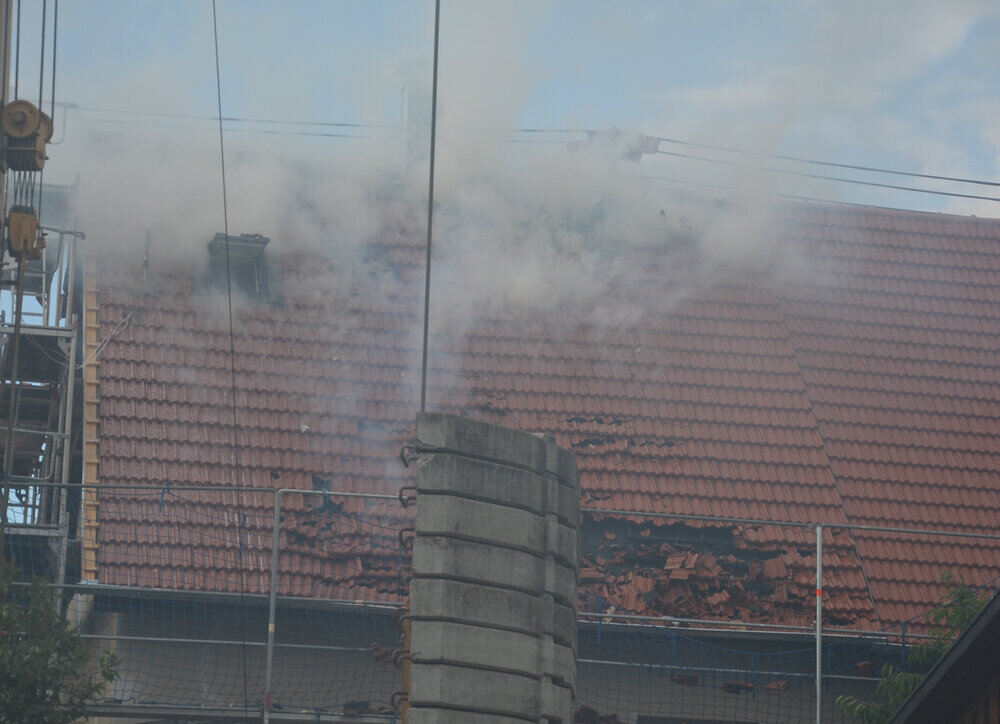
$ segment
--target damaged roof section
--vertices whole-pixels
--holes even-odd
[[[809,625],[815,592],[815,547],[812,530],[786,527],[783,541],[773,534],[764,537],[749,535],[747,525],[693,525],[686,523],[661,523],[591,514],[585,516],[581,539],[581,601],[588,612],[628,613],[681,618],[703,618],[750,622],[779,622],[790,625]],[[838,578],[824,604],[824,618],[828,625],[874,625],[874,609],[855,559],[852,566],[853,548],[845,535],[827,535],[825,557]]]

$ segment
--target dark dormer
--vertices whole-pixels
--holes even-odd
[[[229,235],[228,242],[225,234],[217,233],[208,244],[210,278],[214,284],[222,289],[226,289],[227,262],[233,288],[252,298],[275,301],[275,294],[278,281],[277,274],[265,248],[271,239],[258,234]]]

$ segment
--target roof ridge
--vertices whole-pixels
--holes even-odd
[[[787,207],[797,207],[786,213],[793,214],[805,207],[820,213],[824,213],[832,216],[831,211],[841,215],[854,214],[866,214],[884,216],[903,216],[907,217],[918,216],[939,220],[943,220],[950,223],[969,222],[996,225],[1000,230],[1000,217],[982,217],[974,215],[966,215],[937,211],[930,211],[887,206],[880,206],[872,204],[849,204],[845,202],[833,202],[819,203],[810,201],[788,202]]]

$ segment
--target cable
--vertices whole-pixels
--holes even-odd
[[[6,106],[9,82],[9,57],[10,15],[11,5],[10,0],[0,0],[3,4],[3,25],[2,52],[3,56],[2,65],[3,72],[2,79],[2,85],[0,85],[0,107]]]
[[[952,197],[1000,202],[1000,197],[987,196],[929,189],[853,179],[770,167],[759,167],[727,160],[669,151],[657,150],[658,154],[744,168],[756,168],[762,171],[809,178],[898,190]]]
[[[561,144],[568,143],[564,140],[552,139],[507,139],[501,143],[516,144],[544,145]]]
[[[351,122],[304,121],[298,120],[253,118],[249,117],[224,116],[223,120],[229,122],[247,122],[277,124],[364,128],[399,129],[400,124],[378,124]],[[59,104],[87,112],[104,112],[119,115],[133,115],[157,117],[206,120],[216,121],[218,117],[193,114],[173,113],[132,110],[112,109],[88,106],[82,106],[72,103]],[[516,128],[515,132],[524,133],[587,133],[589,129],[557,128]]]
[[[913,172],[805,158],[796,156],[756,152],[724,146],[700,143],[667,137],[656,137],[659,141],[686,146],[762,158],[769,158],[807,164],[908,177],[981,185],[1000,188],[1000,183],[979,179]],[[784,169],[766,168],[761,170],[826,180],[944,196],[997,201],[996,197],[965,194],[828,176]],[[399,125],[265,119],[231,116],[224,116],[222,121],[238,123],[244,122],[377,129],[398,129]],[[68,103],[63,105],[87,112],[104,112],[156,117],[218,120],[214,117],[188,114],[165,113],[125,110],[120,111],[93,107],[83,107]],[[371,138],[355,134],[330,134],[229,128],[230,133],[254,133],[264,135],[292,135],[343,138]],[[514,132],[532,134],[557,133],[587,133],[589,129],[559,128],[517,128]],[[98,122],[122,125],[144,125],[164,127],[198,129],[194,126],[132,122],[115,119],[99,119],[91,122]],[[667,151],[659,149],[656,153],[736,166],[742,165],[735,162]],[[509,143],[526,144],[557,144],[565,141],[551,139],[540,141],[510,138]]]
[[[10,24],[12,5],[11,0],[0,0],[3,4],[4,19],[2,48],[3,56],[3,72],[1,89],[3,106],[8,103],[9,83]],[[2,198],[0,202],[2,206],[2,218],[7,219],[7,201],[9,190],[5,174],[0,182],[2,188]],[[4,257],[5,251],[0,248],[0,258]],[[0,232],[0,244],[4,235]]]
[[[1000,182],[935,174],[912,172],[807,158],[796,156],[749,151],[732,147],[702,143],[661,136],[656,138],[661,142],[762,158],[770,158],[807,164],[908,177],[981,185],[1000,188]],[[285,120],[230,116],[224,116],[223,121],[239,123],[264,123],[286,125],[304,125],[355,128],[386,129],[400,129],[398,124],[374,124],[347,122],[332,122]],[[70,103],[62,104],[86,112],[103,112],[119,114],[169,118],[180,118],[215,121],[217,117],[192,114],[168,113],[131,110],[120,110],[80,106]],[[527,127],[514,129],[516,133],[535,134],[557,133],[562,134],[577,134],[593,132],[593,129],[577,128],[540,128]],[[227,129],[232,132],[239,132],[281,135],[281,132],[246,129]],[[551,139],[544,141],[511,140],[510,143],[561,143],[565,141]],[[163,126],[184,128],[189,126]],[[123,121],[106,121],[127,124]],[[666,155],[671,152],[657,151]],[[341,137],[360,137],[345,135]]]
[[[233,447],[234,469],[236,486],[242,490],[236,394],[237,390],[235,366],[235,343],[233,319],[232,287],[228,216],[228,210],[221,89],[221,72],[220,67],[216,0],[212,0],[212,12],[217,98],[223,212],[226,258],[228,318],[229,329],[233,432]],[[240,606],[242,617],[243,699],[245,719],[249,720],[247,628],[245,600],[246,580],[245,566],[242,561],[244,546],[245,532],[244,497],[240,491],[238,511],[238,553],[240,577]]]
[[[48,351],[37,341],[29,337],[28,341],[35,347],[36,351],[57,365],[70,363],[77,369],[82,369],[97,360],[111,340],[127,327],[129,321],[134,314],[136,310],[132,309],[126,316],[122,318],[108,334],[98,342],[93,352],[89,355],[79,364],[70,361],[69,356],[58,353],[52,353]]]
[[[40,51],[39,86],[39,98],[38,109],[40,116],[43,112],[44,66],[46,31],[47,7],[47,0],[43,0],[42,7]],[[44,165],[39,174],[37,212],[37,217],[40,221],[42,217],[42,184],[44,176]],[[32,201],[35,199],[32,193]]]
[[[78,369],[82,369],[96,360],[106,347],[110,341],[126,327],[130,319],[136,313],[134,308],[122,319],[115,326],[95,347],[94,351],[77,366]],[[75,360],[70,363],[75,365]],[[39,346],[39,350],[43,349]]]
[[[255,129],[225,128],[228,133],[244,133],[266,135],[301,136],[337,138],[376,138],[393,139],[397,136],[378,136],[343,133],[324,133],[300,131],[281,131],[265,129]],[[154,127],[194,130],[205,130],[210,127],[202,126],[144,122],[138,121],[130,121],[115,119],[80,119],[83,123]]]
[[[736,186],[703,182],[695,182],[685,179],[673,178],[647,174],[638,174],[639,177],[654,181],[681,185],[752,193],[781,198],[819,203],[852,206],[866,208],[874,208],[874,205],[862,203],[783,193],[741,188]],[[910,209],[896,207],[884,207],[880,206],[876,208],[883,208],[904,211],[914,211]]]
[[[50,118],[54,124],[55,112],[56,100],[55,102],[56,76],[57,46],[58,14],[59,10],[59,0],[54,0],[53,27],[53,46],[52,53],[53,57],[52,66],[52,79],[50,99],[51,100],[50,113]]]
[[[420,413],[426,412],[426,394],[429,328],[432,241],[436,130],[437,93],[438,89],[439,27],[440,13],[440,0],[435,0],[435,12],[431,112],[429,171],[426,256],[425,275],[424,306],[420,406]]]
[[[398,129],[400,125],[390,124],[372,124],[349,122],[306,121],[241,117],[233,116],[223,116],[222,120],[226,122],[244,122],[263,123],[279,125],[301,125],[327,127],[367,128]],[[155,117],[218,121],[218,117],[194,114],[171,113],[129,110],[110,109],[94,107],[81,106],[71,103],[62,104],[80,111],[110,113],[118,115],[133,115]]]
[[[657,137],[659,141],[680,145],[764,158],[771,158],[815,165],[911,177],[975,184],[996,187],[1000,187],[1000,182],[996,182],[977,179],[904,171],[821,160],[811,159],[795,156],[750,151],[717,145],[699,143],[666,137]]]
[[[40,49],[39,89],[39,98],[38,109],[41,111],[43,104],[44,68],[45,47],[46,33],[47,0],[43,0],[42,5],[41,30]]]
[[[559,128],[552,129],[538,128],[517,128],[516,131],[520,133],[587,133],[592,132],[592,129],[573,129],[567,128],[563,129]]]
[[[20,50],[21,11],[21,0],[17,0],[17,18],[15,44],[15,76],[14,80],[15,86],[15,90],[14,95],[15,99],[19,98],[19,72]]]

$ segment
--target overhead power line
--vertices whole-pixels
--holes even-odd
[[[779,168],[754,166],[725,159],[720,159],[684,153],[659,150],[658,154],[742,168],[756,168],[765,172],[782,174],[845,183],[935,195],[989,201],[1000,202],[1000,197],[971,194],[922,188],[840,177]]]
[[[820,166],[900,176],[980,185],[1000,188],[1000,182],[939,174],[924,173],[816,159],[790,155],[753,151],[715,144],[702,143],[669,137],[653,136],[657,141],[678,145],[762,158],[766,158]],[[579,134],[592,133],[594,129],[568,128],[518,128],[517,133],[575,133]],[[669,151],[657,151],[660,153],[670,155]]]
[[[375,124],[369,123],[257,118],[249,117],[223,116],[223,122],[258,123],[281,125],[295,125],[389,129],[400,129],[399,124]],[[97,113],[110,113],[118,115],[130,115],[181,119],[218,121],[218,117],[214,115],[207,115],[116,109],[87,106],[67,102],[57,104],[69,109]],[[581,134],[588,133],[587,129],[559,128],[518,128],[514,131],[521,133],[537,133],[541,134],[552,133],[568,133]]]
[[[368,134],[297,131],[285,131],[269,129],[237,128],[226,127],[226,133],[242,133],[262,135],[297,136],[336,138],[383,138],[390,139],[397,138],[397,136],[375,136]],[[192,130],[207,130],[216,131],[213,126],[188,125],[112,119],[94,119],[79,119],[85,123],[168,128]]]
[[[748,190],[729,184],[720,184],[705,182],[695,182],[688,179],[683,179],[647,174],[639,174],[639,177],[656,182],[668,183],[693,187],[745,192]],[[753,193],[779,198],[827,204],[853,206],[871,208],[873,204],[846,201],[817,197],[754,189]],[[899,208],[899,210],[913,211],[911,209]],[[883,208],[897,208],[895,207],[879,207]]]
[[[425,283],[423,313],[422,353],[420,399],[420,413],[426,412],[426,392],[428,367],[429,325],[431,282],[432,241],[434,196],[437,117],[438,76],[440,21],[440,0],[435,0],[432,87],[430,127],[429,166],[425,274]]]
[[[298,125],[328,127],[371,128],[398,129],[399,125],[391,124],[372,124],[364,123],[302,120],[272,119],[231,116],[222,116],[221,121],[226,122],[238,122],[261,123],[277,125]],[[207,115],[116,109],[82,106],[72,103],[62,103],[65,107],[86,112],[109,113],[120,115],[127,115],[196,120],[205,120],[216,122],[220,120],[217,115]]]
[[[663,136],[653,136],[660,142],[758,158],[764,158],[825,167],[957,183],[963,183],[1000,188],[1000,182],[964,177],[907,171],[781,154],[752,151],[723,145],[704,143]],[[991,201],[1000,201],[998,197],[944,191],[796,171],[790,169],[762,168],[768,172],[919,193]],[[400,129],[399,124],[380,124],[353,122],[275,119],[234,116],[223,116],[221,120],[228,123],[253,123],[281,125],[363,129]],[[107,113],[155,118],[219,121],[219,116],[80,106],[74,103],[56,103],[66,108],[92,113]],[[369,138],[358,134],[320,133],[228,128],[228,132],[255,133],[266,135],[291,135],[338,138]],[[586,134],[593,130],[582,128],[542,128],[526,127],[512,130],[517,133],[530,134]],[[734,166],[746,165],[733,161],[662,150],[657,150],[659,154]],[[92,122],[112,123],[122,125],[146,125],[164,127],[197,129],[198,126],[146,123],[116,119],[96,119]],[[511,139],[511,143],[562,143],[554,139],[539,140]]]
[[[751,151],[729,147],[695,142],[665,137],[656,137],[662,142],[691,147],[757,157],[762,158],[770,158],[814,165],[895,175],[900,176],[974,184],[996,187],[1000,187],[1000,182],[943,175],[905,171],[822,160],[812,159],[796,156]]]
[[[246,567],[243,560],[246,530],[245,498],[242,489],[242,464],[240,451],[235,362],[235,345],[229,227],[224,132],[223,122],[218,23],[216,1],[212,0],[212,20],[215,66],[215,81],[217,92],[217,110],[221,181],[221,197],[225,240],[226,284],[228,312],[228,325],[233,438],[234,484],[239,489],[238,498],[239,526],[238,532],[239,554],[240,598],[242,649],[243,699],[244,719],[249,720],[247,628],[247,613],[245,601],[246,585]]]

